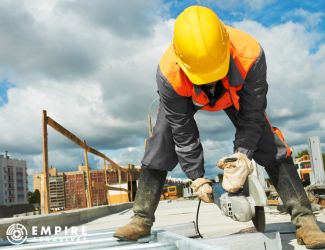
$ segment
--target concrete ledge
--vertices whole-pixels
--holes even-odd
[[[18,217],[0,219],[0,240],[6,240],[6,234],[7,228],[11,225],[15,223],[19,223],[25,226],[29,236],[32,231],[32,226],[37,226],[39,229],[41,226],[50,227],[52,232],[54,232],[54,226],[60,226],[63,230],[65,226],[69,227],[76,226],[107,215],[117,213],[130,208],[133,206],[133,203],[125,203],[121,204],[113,205],[108,206],[108,205],[97,207],[80,209],[55,213],[47,215],[37,215]]]

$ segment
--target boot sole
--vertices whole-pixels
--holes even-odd
[[[325,243],[314,244],[312,245],[307,245],[304,243],[302,239],[297,239],[297,243],[300,245],[305,245],[306,248],[309,249],[325,249]]]
[[[137,241],[142,243],[146,242],[150,242],[148,241],[153,240],[151,234],[143,235],[142,235],[138,238],[128,238],[122,235],[116,234],[116,233],[112,236],[122,241]]]
[[[325,243],[322,243],[318,244],[310,245],[306,245],[304,246],[308,249],[324,249],[325,247]]]
[[[124,236],[115,234],[112,236],[120,240],[125,241],[137,241],[137,239],[133,239],[127,238]]]

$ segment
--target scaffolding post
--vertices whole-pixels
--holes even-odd
[[[310,177],[311,185],[325,185],[325,174],[323,162],[321,147],[320,140],[318,136],[312,136],[314,137],[309,137],[309,151],[312,168],[312,173],[311,171]]]
[[[130,178],[131,192],[131,201],[133,201],[133,185],[132,170],[134,169],[130,170],[131,168],[130,169],[131,165],[130,163],[129,165],[129,170]]]
[[[129,168],[128,167],[127,176],[127,182],[128,196],[129,201],[133,201],[131,199],[129,186],[130,184],[129,172]]]
[[[50,213],[49,194],[49,180],[48,161],[48,142],[47,123],[47,114],[46,110],[43,110],[42,124],[43,130],[42,138],[43,140],[43,176],[44,184],[42,189],[41,187],[41,192],[43,192],[43,195],[44,199],[40,202],[43,203],[41,206],[42,212],[41,210],[42,214],[48,214]]]
[[[103,162],[104,160],[104,171],[105,181],[106,187],[108,186],[107,173],[107,168],[106,161],[104,158]],[[104,189],[106,190],[106,195],[107,203],[109,206],[109,191],[108,189]]]
[[[119,168],[118,170],[118,179],[120,191],[119,195],[120,201],[121,199],[121,172]]]
[[[85,147],[84,151],[84,155],[86,168],[87,184],[87,207],[92,207],[92,195],[91,180],[89,168],[88,156],[87,145],[85,140],[84,142],[86,147]]]

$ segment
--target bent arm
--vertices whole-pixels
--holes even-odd
[[[175,150],[180,164],[187,177],[191,179],[195,179],[203,176],[205,172],[204,169],[204,164],[203,149],[200,141],[198,128],[194,118],[195,110],[191,98],[178,95],[168,81],[162,74],[158,66],[156,77],[161,104],[161,107],[165,109],[166,118],[171,128],[175,145]]]
[[[238,92],[240,99],[240,109],[237,115],[235,124],[236,128],[236,132],[234,144],[235,150],[237,152],[245,153],[250,158],[252,158],[263,132],[265,124],[265,110],[267,105],[267,101],[266,97],[268,89],[268,85],[266,79],[266,69],[267,71],[265,56],[262,49],[260,56],[248,73],[242,90]]]

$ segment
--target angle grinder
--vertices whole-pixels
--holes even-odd
[[[223,189],[221,183],[215,182],[212,187],[213,187],[213,193],[214,203],[218,205],[224,215],[231,218],[236,221],[242,222],[246,222],[252,220],[255,227],[258,232],[264,232],[265,228],[265,216],[264,207],[267,203],[267,198],[264,189],[256,176],[251,174],[248,177],[242,189],[235,193],[230,193]]]

